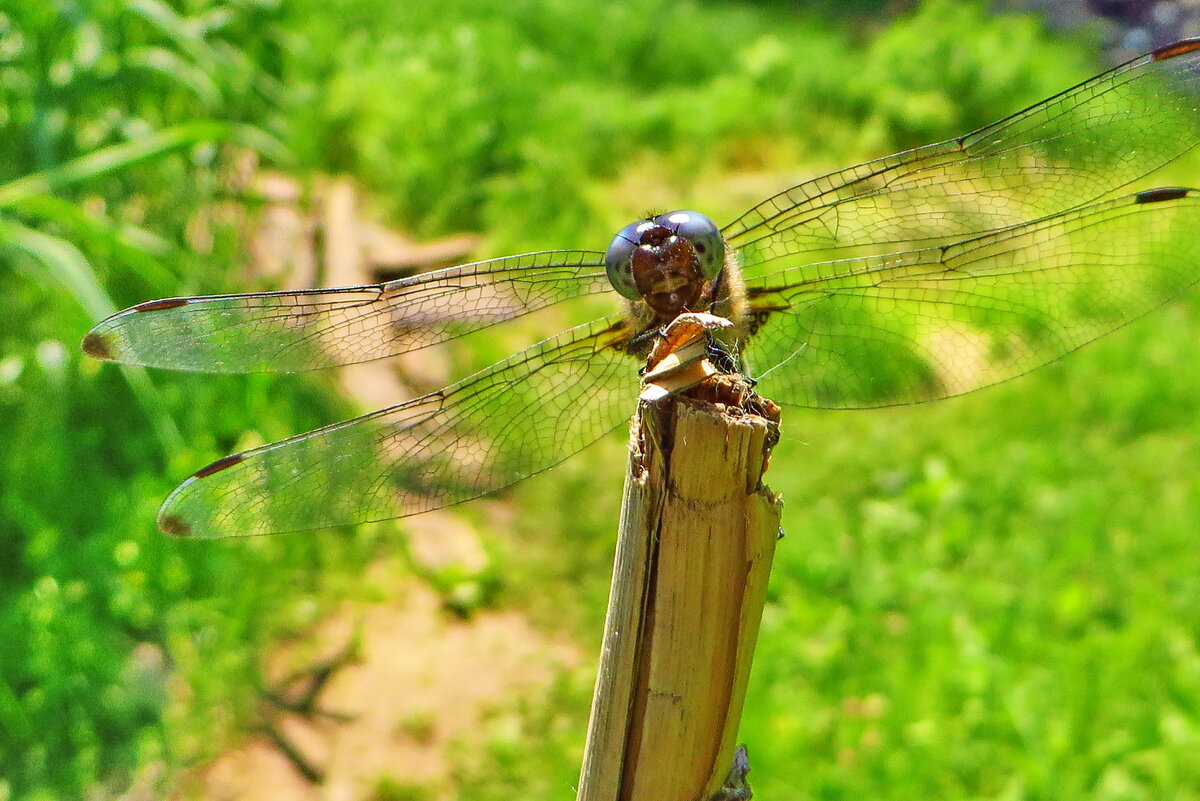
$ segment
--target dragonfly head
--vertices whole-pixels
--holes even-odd
[[[711,302],[711,289],[716,278],[720,275],[725,258],[725,243],[716,225],[706,216],[690,211],[674,211],[630,224],[621,230],[612,241],[605,255],[606,270],[613,287],[623,296],[632,300],[643,300],[659,317],[670,320],[683,311],[704,311]]]

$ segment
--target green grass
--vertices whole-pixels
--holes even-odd
[[[758,785],[766,797],[966,797],[1087,798],[1196,797],[1200,784],[1195,760],[1198,680],[1195,520],[1200,508],[1195,422],[1197,331],[1194,300],[1131,328],[1059,365],[985,393],[930,407],[860,416],[791,416],[807,443],[779,453],[773,484],[789,498],[789,535],[780,549],[744,730],[761,769]]]
[[[276,80],[269,34],[280,20],[269,4],[191,4],[182,14],[150,0],[138,3],[98,2],[84,8],[26,4],[0,14],[0,142],[0,440],[0,641],[0,797],[46,799],[119,794],[142,772],[172,771],[213,752],[245,722],[256,698],[261,652],[290,631],[307,626],[345,566],[365,561],[364,547],[335,533],[324,543],[296,540],[197,551],[154,533],[154,509],[177,477],[236,446],[244,436],[278,437],[345,413],[326,389],[312,382],[247,379],[160,378],[102,367],[79,354],[78,339],[97,317],[120,305],[155,296],[227,286],[242,255],[234,227],[213,220],[202,248],[197,215],[222,192],[215,170],[225,165],[229,147],[253,147],[276,153],[261,106]],[[170,716],[170,671],[186,680],[190,714]]]
[[[154,508],[179,477],[229,451],[313,427],[348,413],[319,378],[125,375],[81,358],[76,342],[101,309],[164,295],[237,289],[246,255],[235,225],[213,224],[208,242],[195,236],[197,213],[225,192],[216,177],[237,147],[256,147],[300,175],[346,171],[372,189],[379,212],[420,233],[483,230],[490,253],[556,247],[600,248],[627,219],[664,204],[709,208],[718,220],[798,178],[964,131],[1061,89],[1097,69],[1084,51],[1019,17],[986,18],[967,3],[937,3],[900,19],[796,17],[788,4],[510,2],[402,3],[113,3],[67,14],[31,4],[1,16],[0,320],[0,374],[0,720],[0,797],[47,799],[116,795],[157,764],[174,773],[240,736],[256,701],[262,654],[308,627],[353,585],[365,562],[399,542],[342,533],[196,545],[153,533]],[[1200,300],[1168,308],[1059,363],[995,389],[925,407],[854,413],[789,412],[769,478],[788,505],[743,726],[759,798],[1199,799],[1200,680],[1198,590]],[[541,626],[597,654],[620,490],[623,435],[514,491],[518,521],[493,544],[499,601],[527,611]],[[543,700],[500,715],[479,734],[485,745],[455,752],[462,798],[569,798],[578,774],[592,668],[562,674]],[[379,780],[378,797],[411,796],[405,776]],[[187,684],[170,702],[169,670]]]

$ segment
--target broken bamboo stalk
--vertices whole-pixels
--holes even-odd
[[[711,381],[741,382],[732,395],[752,399],[749,408],[709,400],[728,401],[728,388],[697,387],[708,401],[683,397],[640,403],[634,423],[609,607],[577,801],[704,801],[714,797],[749,798],[748,790],[726,787],[725,795],[718,795],[727,778],[736,785],[744,751],[735,763],[735,743],[775,545],[779,535],[780,503],[761,482],[777,432],[778,408],[754,396],[741,376],[719,376]]]

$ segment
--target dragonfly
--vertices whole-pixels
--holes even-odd
[[[712,313],[733,323],[731,357],[762,395],[784,406],[841,409],[916,403],[958,395],[1026,373],[1130,322],[1183,292],[1200,278],[1200,190],[1168,185],[1138,185],[1172,165],[1178,170],[1200,142],[1200,38],[1156,49],[972,133],[870,161],[806,181],[765,199],[721,229],[697,211],[653,215],[620,231],[606,251],[548,251],[484,260],[367,286],[170,298],[143,302],[97,323],[81,344],[92,357],[138,365],[209,373],[300,372],[376,360],[443,343],[547,309],[612,298],[612,313],[557,334],[437,391],[365,415],[219,459],[183,481],[162,503],[159,529],[182,538],[210,538],[317,529],[404,517],[467,501],[545,471],[629,421],[647,352],[673,317],[685,312]]]

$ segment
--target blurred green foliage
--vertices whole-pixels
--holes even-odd
[[[917,145],[988,122],[997,114],[1056,91],[1090,69],[1080,53],[1047,50],[1033,20],[1011,17],[989,25],[973,3],[933,2],[921,14],[881,29],[880,37],[859,44],[842,28],[860,20],[846,15],[839,25],[786,8],[644,0],[634,3],[461,2],[435,5],[342,0],[314,8],[312,22],[340,43],[337,48],[302,51],[318,124],[307,159],[334,164],[368,180],[399,220],[424,232],[482,228],[497,251],[578,246],[622,225],[630,214],[595,186],[634,169],[690,195],[703,175],[782,165],[798,153],[804,163],[835,166],[873,150]]]
[[[158,390],[142,372],[105,369],[78,353],[78,338],[97,317],[136,299],[225,286],[242,255],[233,228],[211,218],[209,209],[222,190],[216,172],[230,143],[278,151],[267,131],[278,113],[280,9],[271,3],[191,3],[184,7],[143,1],[19,5],[0,12],[0,387],[0,736],[0,798],[66,798],[118,794],[158,763],[183,764],[212,750],[217,733],[234,731],[254,706],[259,649],[306,620],[305,597],[351,543],[333,535],[325,546],[296,539],[242,549],[190,550],[153,533],[154,508],[176,477],[235,446],[243,436],[279,437],[336,415],[328,392],[307,385],[275,393],[276,382],[264,379],[176,380]],[[194,713],[178,731],[163,719],[170,674],[176,669],[186,677]]]
[[[934,0],[893,19],[865,1],[828,19],[784,3],[455,1],[443,3],[114,0],[24,5],[0,12],[0,548],[0,799],[108,797],[139,783],[167,785],[179,769],[222,748],[251,722],[263,652],[312,624],[389,542],[341,533],[191,545],[153,533],[154,508],[181,475],[236,448],[311,428],[347,413],[318,379],[156,376],[101,367],[78,354],[77,339],[106,309],[157,296],[238,289],[246,254],[235,226],[211,214],[234,149],[255,148],[300,175],[344,170],[374,190],[376,202],[396,223],[423,233],[481,229],[492,251],[601,246],[614,229],[663,195],[728,216],[744,203],[711,188],[733,174],[807,175],[965,131],[1061,89],[1097,69],[1087,49],[1052,40],[1028,17],[987,17],[976,4]],[[1195,301],[1172,308],[1026,380],[938,406],[861,414],[791,413],[770,477],[789,507],[743,727],[760,798],[1199,798],[1200,703],[1197,425],[1200,331]],[[517,490],[519,518],[539,521],[499,548],[500,597],[597,653],[621,475],[597,478],[593,453]],[[591,684],[591,669],[562,675],[546,700],[485,725],[485,747],[457,754],[461,798],[569,797],[577,775]],[[422,789],[401,778],[379,780],[377,797],[419,797]],[[605,464],[620,460],[620,441],[600,445]]]

